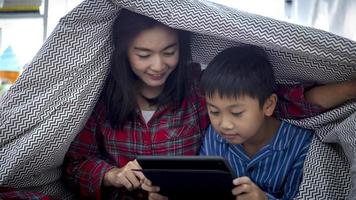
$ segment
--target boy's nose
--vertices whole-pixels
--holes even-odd
[[[224,130],[229,130],[233,129],[233,123],[229,120],[225,118],[222,118],[220,122],[220,127]]]

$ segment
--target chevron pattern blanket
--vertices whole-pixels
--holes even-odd
[[[59,181],[61,174],[60,168],[64,155],[70,144],[89,116],[97,100],[107,74],[109,63],[109,57],[112,51],[110,34],[112,22],[122,7],[154,18],[172,27],[193,31],[192,51],[194,61],[206,64],[221,50],[227,47],[244,43],[257,45],[266,49],[274,64],[277,81],[281,83],[310,82],[326,83],[351,79],[356,77],[356,42],[325,32],[246,13],[205,1],[193,0],[87,0],[61,19],[58,25],[17,81],[4,96],[0,97],[0,185],[24,188],[63,195],[62,186]],[[356,198],[352,183],[356,183],[356,102],[352,101],[315,117],[299,120],[288,120],[294,124],[315,130],[315,136],[305,163],[304,178],[297,199],[345,199],[349,195]]]

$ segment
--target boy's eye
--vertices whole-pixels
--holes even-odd
[[[232,112],[231,114],[236,117],[240,116],[243,112]]]
[[[212,115],[218,115],[220,113],[218,111],[214,111],[210,110],[209,113]]]

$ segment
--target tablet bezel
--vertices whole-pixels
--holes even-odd
[[[235,173],[227,162],[224,157],[220,156],[161,156],[145,155],[141,155],[136,157],[136,159],[142,168],[143,169],[180,169],[203,170],[219,170],[227,172],[234,176]]]

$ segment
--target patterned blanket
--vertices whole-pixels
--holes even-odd
[[[272,59],[278,83],[312,82],[325,83],[352,79],[356,77],[356,42],[322,31],[283,22],[264,17],[246,13],[237,10],[201,0],[87,0],[61,19],[53,32],[16,82],[5,95],[0,98],[0,185],[34,190],[63,195],[63,188],[59,180],[61,175],[60,167],[65,153],[76,134],[80,131],[95,105],[107,74],[112,47],[110,35],[112,22],[123,7],[152,17],[172,27],[193,31],[192,48],[193,60],[206,65],[221,49],[242,43],[254,44],[265,48]],[[315,117],[299,120],[288,120],[292,123],[315,130],[315,136],[305,163],[304,176],[297,199],[345,199],[349,195],[356,200],[356,192],[351,183],[356,183],[356,102],[352,101]]]

